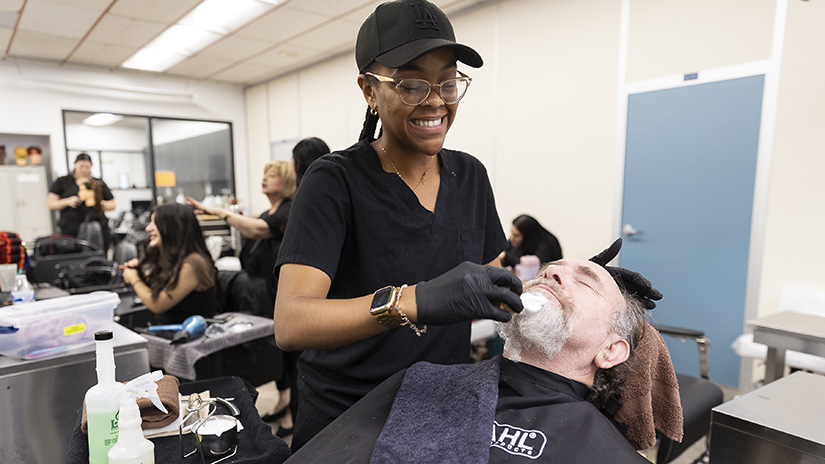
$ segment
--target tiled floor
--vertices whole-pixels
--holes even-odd
[[[257,387],[259,395],[256,404],[256,406],[262,415],[269,411],[276,403],[278,396],[277,390],[274,381]],[[675,460],[670,464],[692,464],[703,454],[706,449],[706,441],[703,439],[698,441]],[[725,402],[732,399],[740,393],[733,388],[722,386]],[[656,450],[655,446],[652,448],[641,453],[652,462],[655,462]],[[273,430],[273,434],[277,432],[278,424],[270,424]],[[292,439],[291,435],[284,439],[289,445]]]

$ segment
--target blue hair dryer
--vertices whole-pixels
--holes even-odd
[[[157,325],[148,327],[150,332],[157,331],[168,331],[172,330],[176,331],[171,343],[173,344],[184,343],[198,338],[204,334],[207,326],[206,320],[201,315],[189,316],[182,324]]]
[[[189,316],[183,323],[182,328],[173,336],[172,344],[184,343],[198,338],[204,334],[207,326],[205,319],[201,315]]]

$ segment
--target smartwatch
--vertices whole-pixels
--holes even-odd
[[[399,291],[398,287],[388,286],[375,291],[370,310],[370,314],[381,324],[390,328],[395,328],[403,325],[390,314],[395,305]]]

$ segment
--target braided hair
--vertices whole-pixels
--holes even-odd
[[[359,141],[365,140],[365,139],[369,142],[375,141],[377,138],[375,135],[376,128],[380,119],[378,113],[373,113],[373,109],[369,106],[366,111],[365,119],[362,130],[359,136]],[[378,138],[380,137],[382,132],[379,132]]]
[[[365,116],[365,120],[359,137],[359,141],[366,140],[370,142],[374,141],[378,138],[380,138],[383,132],[383,126],[376,137],[375,132],[380,118],[377,112],[373,110],[373,108],[368,106]],[[366,68],[365,72],[371,71],[374,63]]]

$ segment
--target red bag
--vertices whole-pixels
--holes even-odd
[[[26,261],[26,252],[21,239],[18,234],[11,232],[6,232],[0,231],[0,264],[17,264],[19,269],[24,269]]]

